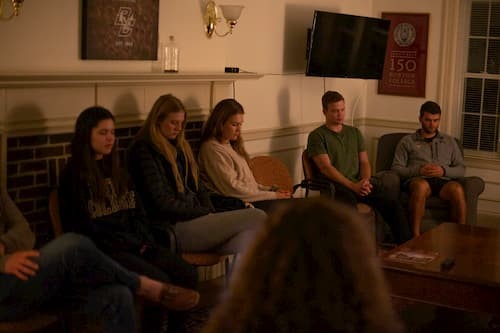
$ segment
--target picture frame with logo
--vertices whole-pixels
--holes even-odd
[[[156,60],[158,52],[158,28],[159,0],[82,0],[82,32],[81,59],[107,60]]]
[[[378,82],[378,93],[383,94],[418,97],[425,97],[426,83],[426,73],[429,23],[429,13],[394,13],[382,12],[382,18],[390,20],[391,24],[389,32],[382,79]]]

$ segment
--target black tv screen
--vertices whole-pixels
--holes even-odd
[[[312,29],[308,47],[306,75],[311,76],[352,78],[379,79],[382,77],[388,33],[390,26],[390,20],[320,11],[315,11]]]

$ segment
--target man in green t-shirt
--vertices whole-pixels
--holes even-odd
[[[362,135],[358,129],[344,124],[345,112],[345,99],[339,92],[327,91],[322,98],[323,113],[325,117],[325,124],[311,132],[308,137],[307,154],[313,160],[319,171],[318,178],[325,179],[335,184],[335,199],[354,207],[359,202],[367,203],[379,211],[384,219],[389,225],[396,243],[402,243],[410,238],[409,225],[403,208],[397,199],[392,199],[382,193],[381,188],[376,185],[376,179],[371,177],[371,170]]]

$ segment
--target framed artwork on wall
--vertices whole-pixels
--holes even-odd
[[[425,97],[427,52],[428,40],[429,14],[415,13],[382,13],[382,18],[390,20],[391,24],[389,32],[382,79],[378,82],[378,93],[403,96]]]
[[[121,60],[157,60],[158,33],[159,0],[82,0],[82,40],[81,55],[82,59]]]

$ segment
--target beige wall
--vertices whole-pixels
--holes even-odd
[[[245,128],[248,148],[251,153],[272,153],[284,159],[292,170],[297,182],[301,177],[300,154],[310,129],[322,120],[320,98],[325,88],[339,90],[346,96],[349,122],[359,125],[367,137],[370,156],[374,155],[373,144],[382,133],[403,129],[407,131],[416,127],[418,106],[426,99],[438,100],[443,7],[446,0],[426,0],[412,1],[390,0],[223,0],[225,4],[244,4],[245,8],[233,35],[225,38],[205,38],[202,22],[202,11],[204,0],[160,0],[159,40],[164,43],[170,35],[175,35],[180,48],[180,72],[221,72],[224,66],[236,66],[244,70],[264,74],[260,79],[236,80],[234,84],[235,96],[246,107]],[[426,98],[421,98],[378,95],[376,80],[324,79],[304,76],[306,30],[311,24],[314,9],[377,17],[383,12],[407,12],[430,13]],[[71,0],[25,1],[21,16],[10,22],[0,22],[0,73],[129,72],[145,73],[155,71],[159,64],[151,61],[100,61],[79,59],[80,47],[81,1]],[[108,86],[97,89],[85,87],[49,89],[0,89],[0,125],[9,131],[9,126],[16,123],[16,131],[25,126],[31,126],[42,117],[47,125],[54,119],[69,126],[78,112],[85,106],[97,102],[112,108],[113,112],[129,117],[132,113],[143,119],[156,95],[167,92],[177,93],[190,105],[190,109],[206,114],[212,100],[232,95],[233,87],[229,82],[212,91],[209,83],[176,85],[170,84],[147,86]],[[500,206],[497,202],[487,209],[500,212]],[[447,117],[450,110],[444,110]]]
[[[245,130],[249,133],[257,132],[248,143],[249,150],[255,153],[282,152],[296,171],[296,179],[301,177],[297,158],[304,144],[303,126],[322,121],[320,98],[324,89],[341,89],[358,117],[365,113],[366,83],[360,80],[308,78],[304,77],[306,30],[311,24],[314,9],[372,16],[371,0],[240,0],[225,1],[225,3],[241,3],[246,7],[232,37],[206,39],[203,29],[201,10],[204,0],[160,0],[159,40],[164,43],[170,34],[175,35],[181,51],[180,60],[180,71],[185,72],[205,71],[210,72],[222,71],[224,66],[237,66],[244,70],[261,73],[262,79],[235,81],[235,95],[246,108]],[[99,61],[79,59],[81,9],[78,1],[49,0],[25,2],[21,16],[14,21],[0,24],[0,41],[9,48],[2,48],[0,55],[0,72],[30,73],[37,72],[152,72],[158,65],[151,61]],[[34,123],[29,121],[38,118],[47,119],[46,123],[55,118],[61,118],[58,124],[69,124],[83,106],[96,102],[112,108],[114,113],[137,113],[143,118],[154,96],[162,92],[172,91],[170,86],[161,86],[157,89],[132,86],[93,89],[86,87],[47,92],[43,89],[0,90],[0,94],[7,103],[0,103],[0,119],[2,123],[16,124],[16,130]],[[184,96],[189,96],[192,106],[208,113],[207,87],[184,85],[173,90]],[[231,96],[233,89],[223,89],[217,97]],[[292,128],[290,136],[278,131],[284,127]],[[20,105],[33,105],[27,114]],[[57,101],[53,98],[54,94],[65,96]],[[28,103],[17,99],[24,94]],[[270,140],[279,134],[282,140]],[[25,123],[20,126],[17,121]]]
[[[202,14],[203,0],[160,0],[160,12],[159,35],[160,43],[166,41],[169,35],[175,35],[181,51],[180,71],[222,71],[224,66],[237,66],[244,70],[266,74],[262,80],[236,85],[236,94],[247,109],[247,129],[260,128],[272,128],[321,120],[319,98],[323,91],[323,80],[318,78],[304,78],[306,30],[311,24],[314,9],[372,16],[371,0],[272,0],[231,0],[224,3],[240,3],[246,6],[233,36],[209,39],[205,37],[202,24]],[[22,16],[13,21],[0,25],[0,38],[2,45],[0,56],[0,72],[97,72],[101,71],[124,72],[151,72],[156,66],[152,61],[100,61],[79,59],[80,41],[80,1],[49,0],[25,2]],[[356,115],[365,113],[364,106],[366,87],[362,80],[327,80],[327,88],[341,89],[356,108]]]

